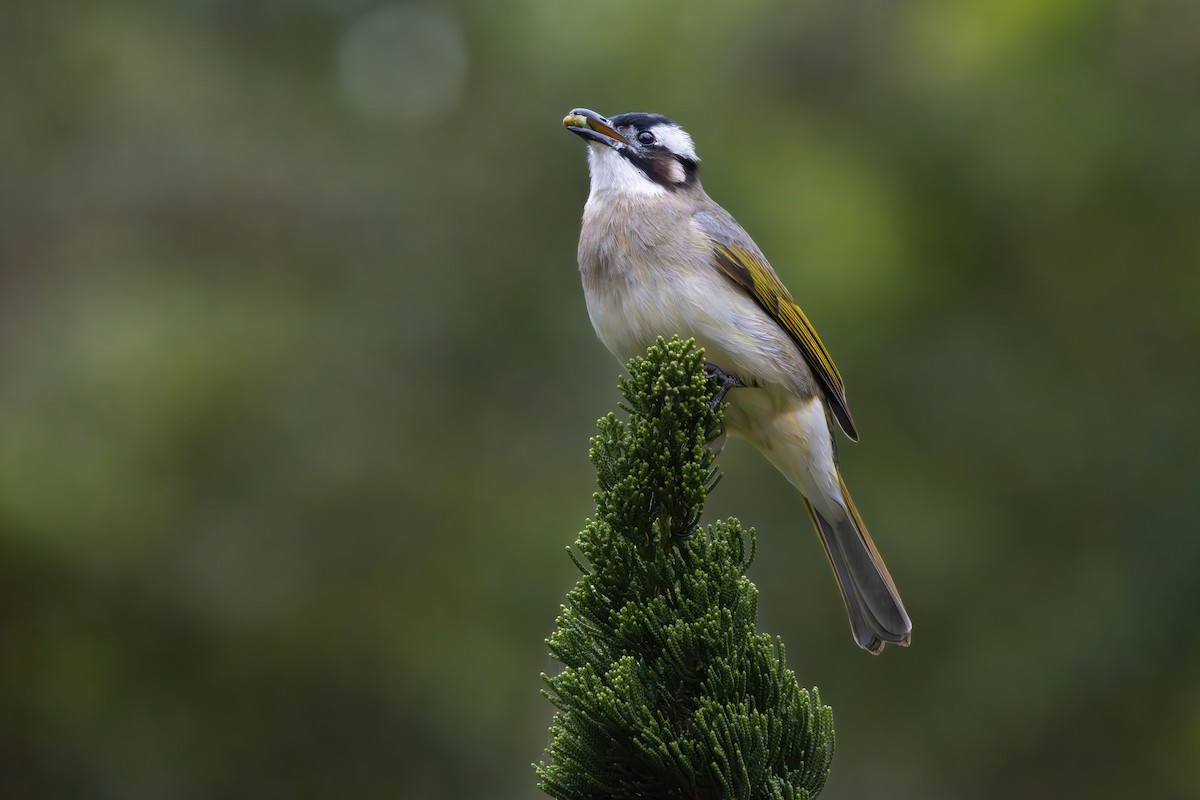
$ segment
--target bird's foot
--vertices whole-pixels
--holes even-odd
[[[714,364],[706,361],[705,366],[708,379],[717,385],[717,389],[711,401],[711,408],[716,409],[723,403],[729,390],[736,388],[744,388],[745,384],[735,376],[726,372]]]

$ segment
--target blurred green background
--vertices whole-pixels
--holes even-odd
[[[733,3],[520,0],[438,3],[114,1],[6,5],[0,27],[0,796],[16,798],[531,798],[552,709],[539,695],[539,672],[554,670],[542,642],[576,573],[564,552],[593,506],[587,439],[616,400],[617,366],[590,331],[574,259],[587,179],[583,144],[559,125],[571,107],[666,112],[696,136],[707,190],[748,228],[809,313],[843,370],[863,442],[841,447],[846,476],[915,618],[914,646],[873,659],[853,646],[833,580],[796,496],[747,444],[731,443],[709,517],[736,515],[760,532],[761,626],[787,642],[790,665],[834,707],[839,743],[826,798],[1200,797],[1200,426],[1200,5],[1194,2],[749,0]]]

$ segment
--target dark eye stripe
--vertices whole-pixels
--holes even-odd
[[[672,192],[678,191],[687,186],[695,185],[698,180],[698,166],[697,162],[670,152],[663,147],[658,145],[641,149],[623,148],[617,152],[646,175],[653,182]],[[682,179],[678,179],[680,166],[682,170]]]

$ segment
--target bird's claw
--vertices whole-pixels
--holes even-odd
[[[710,404],[713,409],[718,408],[724,401],[729,390],[736,388],[744,388],[745,384],[735,376],[726,372],[714,364],[706,361],[705,366],[707,378],[718,386]]]

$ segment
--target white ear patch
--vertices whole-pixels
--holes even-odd
[[[674,183],[683,183],[687,179],[683,168],[679,161],[675,159],[671,159],[667,166],[668,173],[667,178]]]
[[[695,161],[699,161],[695,151],[693,140],[689,134],[680,127],[673,125],[660,124],[653,127],[651,131],[658,139],[661,144],[672,152]]]

